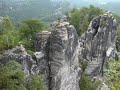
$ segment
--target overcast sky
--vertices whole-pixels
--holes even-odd
[[[120,2],[120,0],[83,0],[82,1],[88,1],[92,2],[93,1],[106,2]],[[77,1],[75,0],[61,0],[64,1],[73,1],[71,2]],[[76,0],[79,1],[81,1],[81,0]],[[58,0],[56,0],[56,1],[57,1]]]
[[[111,1],[116,2],[120,1],[120,0],[97,0],[100,1]]]

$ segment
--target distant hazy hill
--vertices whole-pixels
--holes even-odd
[[[89,6],[91,4],[95,6],[99,7],[106,10],[109,10],[118,14],[120,14],[120,0],[66,0],[69,1],[73,6],[80,7],[85,6]],[[64,1],[65,0],[63,0],[63,1]]]
[[[109,10],[116,13],[120,15],[120,2],[110,2],[104,5],[101,4],[100,6],[100,4],[97,6],[103,9]]]
[[[52,0],[55,1],[66,1],[70,2],[70,4],[74,7],[79,7],[88,6],[92,4],[92,5],[102,8],[102,9],[109,10],[118,14],[120,14],[120,0]]]
[[[54,2],[50,0],[0,0],[0,16],[10,16],[10,18],[12,18],[14,20],[21,20],[25,18],[38,18],[44,21],[50,22],[55,20],[57,18],[62,16],[64,12],[68,11],[71,8],[69,2],[62,2],[58,0],[59,1],[54,1]]]
[[[44,21],[50,22],[57,18],[61,16],[67,11],[68,11],[72,8],[76,7],[77,8],[85,6],[88,6],[92,4],[93,5],[99,7],[103,9],[109,10],[117,13],[120,14],[120,1],[118,0],[113,0],[115,1],[111,0],[0,0],[0,16],[4,16],[8,15],[9,16],[15,20],[20,20],[26,18],[38,18]]]

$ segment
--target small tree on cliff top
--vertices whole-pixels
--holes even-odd
[[[31,18],[24,20],[21,25],[20,30],[20,34],[21,40],[22,40],[24,45],[25,45],[26,48],[32,49],[33,47],[33,42],[35,38],[35,34],[41,31],[42,31],[43,24],[38,20],[36,19]]]

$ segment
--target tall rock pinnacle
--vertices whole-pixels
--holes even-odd
[[[103,69],[106,63],[107,59],[109,59],[112,55],[115,56],[114,58],[117,59],[118,56],[117,55],[116,46],[116,38],[117,28],[117,24],[116,20],[110,12],[107,12],[107,13],[94,18],[91,22],[88,28],[87,32],[86,32],[81,36],[80,41],[80,60],[84,60],[82,59],[88,60],[89,63],[85,71],[86,73],[87,74],[92,76],[101,75],[99,74],[103,75]]]

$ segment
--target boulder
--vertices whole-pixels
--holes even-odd
[[[100,89],[98,90],[110,90],[110,88],[104,83],[102,83],[102,85]]]

